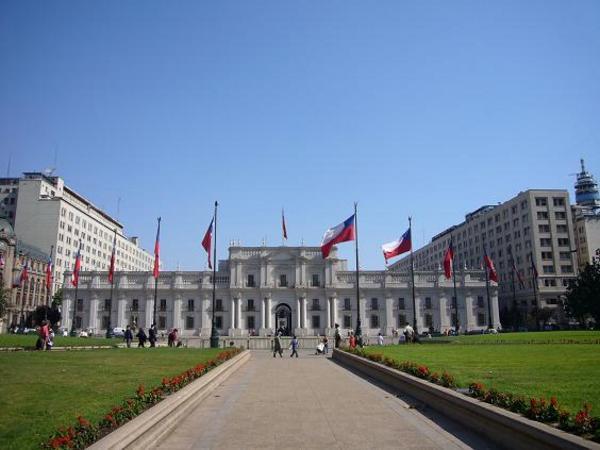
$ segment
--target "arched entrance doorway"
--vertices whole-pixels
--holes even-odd
[[[278,304],[275,311],[276,327],[276,332],[281,332],[283,336],[290,336],[292,332],[292,311],[290,306],[284,303],[282,304]]]

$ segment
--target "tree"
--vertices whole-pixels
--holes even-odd
[[[36,308],[32,315],[32,319],[34,320],[36,324],[41,324],[45,317],[49,321],[52,327],[55,327],[62,318],[61,314],[57,307],[53,303],[53,307],[49,307],[45,305],[41,305]]]
[[[56,307],[57,308],[62,305],[63,295],[63,293],[62,288],[59,288],[54,294],[52,298],[52,307]]]
[[[598,325],[600,322],[600,262],[594,260],[594,264],[586,264],[585,268],[581,271],[578,276],[567,288],[566,303],[566,308],[570,315],[578,320],[581,324],[585,323],[585,320],[592,317]]]

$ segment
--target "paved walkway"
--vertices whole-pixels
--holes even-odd
[[[300,358],[291,359],[287,351],[282,359],[274,359],[268,351],[254,351],[249,362],[229,378],[206,399],[168,436],[155,448],[168,449],[282,449],[290,448],[333,449],[385,449],[389,448],[440,449],[492,448],[486,442],[455,424],[430,412],[412,408],[407,402],[372,384],[338,365],[328,358],[300,351]]]

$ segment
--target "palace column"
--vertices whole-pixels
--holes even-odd
[[[270,330],[272,330],[274,326],[273,323],[272,302],[271,296],[269,294],[266,299],[266,304],[267,312],[266,310],[267,328]]]
[[[117,309],[117,317],[116,326],[119,327],[125,328],[127,324],[126,315],[126,310],[127,300],[124,293],[119,294]]]
[[[146,298],[145,307],[145,318],[144,325],[147,329],[152,325],[153,315],[153,309],[154,301],[153,294],[148,294],[150,295]]]
[[[265,307],[266,299],[262,298],[260,299],[259,300],[259,318],[258,325],[259,335],[262,335],[261,330],[264,330],[265,326]]]
[[[332,328],[335,328],[335,324],[338,323],[338,300],[336,295],[335,294],[332,298]]]
[[[326,324],[326,328],[333,328],[332,323],[332,298],[328,298],[326,304],[327,320]]]
[[[302,299],[302,310],[303,322],[303,326],[304,330],[308,330],[307,309],[307,299],[308,298],[304,297]]]
[[[237,307],[236,318],[237,324],[236,328],[240,330],[243,328],[242,319],[242,298],[238,296],[237,301]]]
[[[231,331],[230,336],[232,336],[233,331],[235,328],[236,305],[236,299],[235,297],[231,297],[230,316],[230,329]]]
[[[179,294],[175,296],[173,304],[173,328],[177,328],[181,335],[183,331],[182,322],[181,312],[182,308],[182,296]]]
[[[389,336],[393,335],[393,330],[395,327],[394,317],[393,310],[393,297],[387,296],[385,299],[385,312],[386,316],[385,321],[385,335]]]
[[[297,299],[296,311],[297,309],[297,328],[300,329],[302,328],[302,299],[303,298],[299,297]]]
[[[93,293],[91,297],[90,304],[90,308],[88,322],[88,328],[92,329],[94,333],[98,333],[98,305],[99,301],[97,293]]]

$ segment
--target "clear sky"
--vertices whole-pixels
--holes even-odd
[[[415,248],[480,206],[503,201],[528,188],[572,188],[581,156],[600,178],[600,1],[586,1],[302,1],[5,1],[0,2],[0,173],[3,177],[11,154],[11,176],[55,166],[67,184],[110,213],[118,214],[129,235],[138,235],[147,250],[153,246],[157,215],[163,217],[161,248],[165,269],[204,269],[206,258],[200,246],[216,198],[220,201],[218,258],[225,258],[229,240],[240,239],[243,245],[281,244],[280,211],[285,206],[290,245],[318,245],[325,230],[352,215],[354,201],[358,201],[361,266],[372,270],[384,267],[380,244],[398,238],[407,228],[407,216],[412,215]],[[352,243],[340,245],[340,254],[354,264]]]

